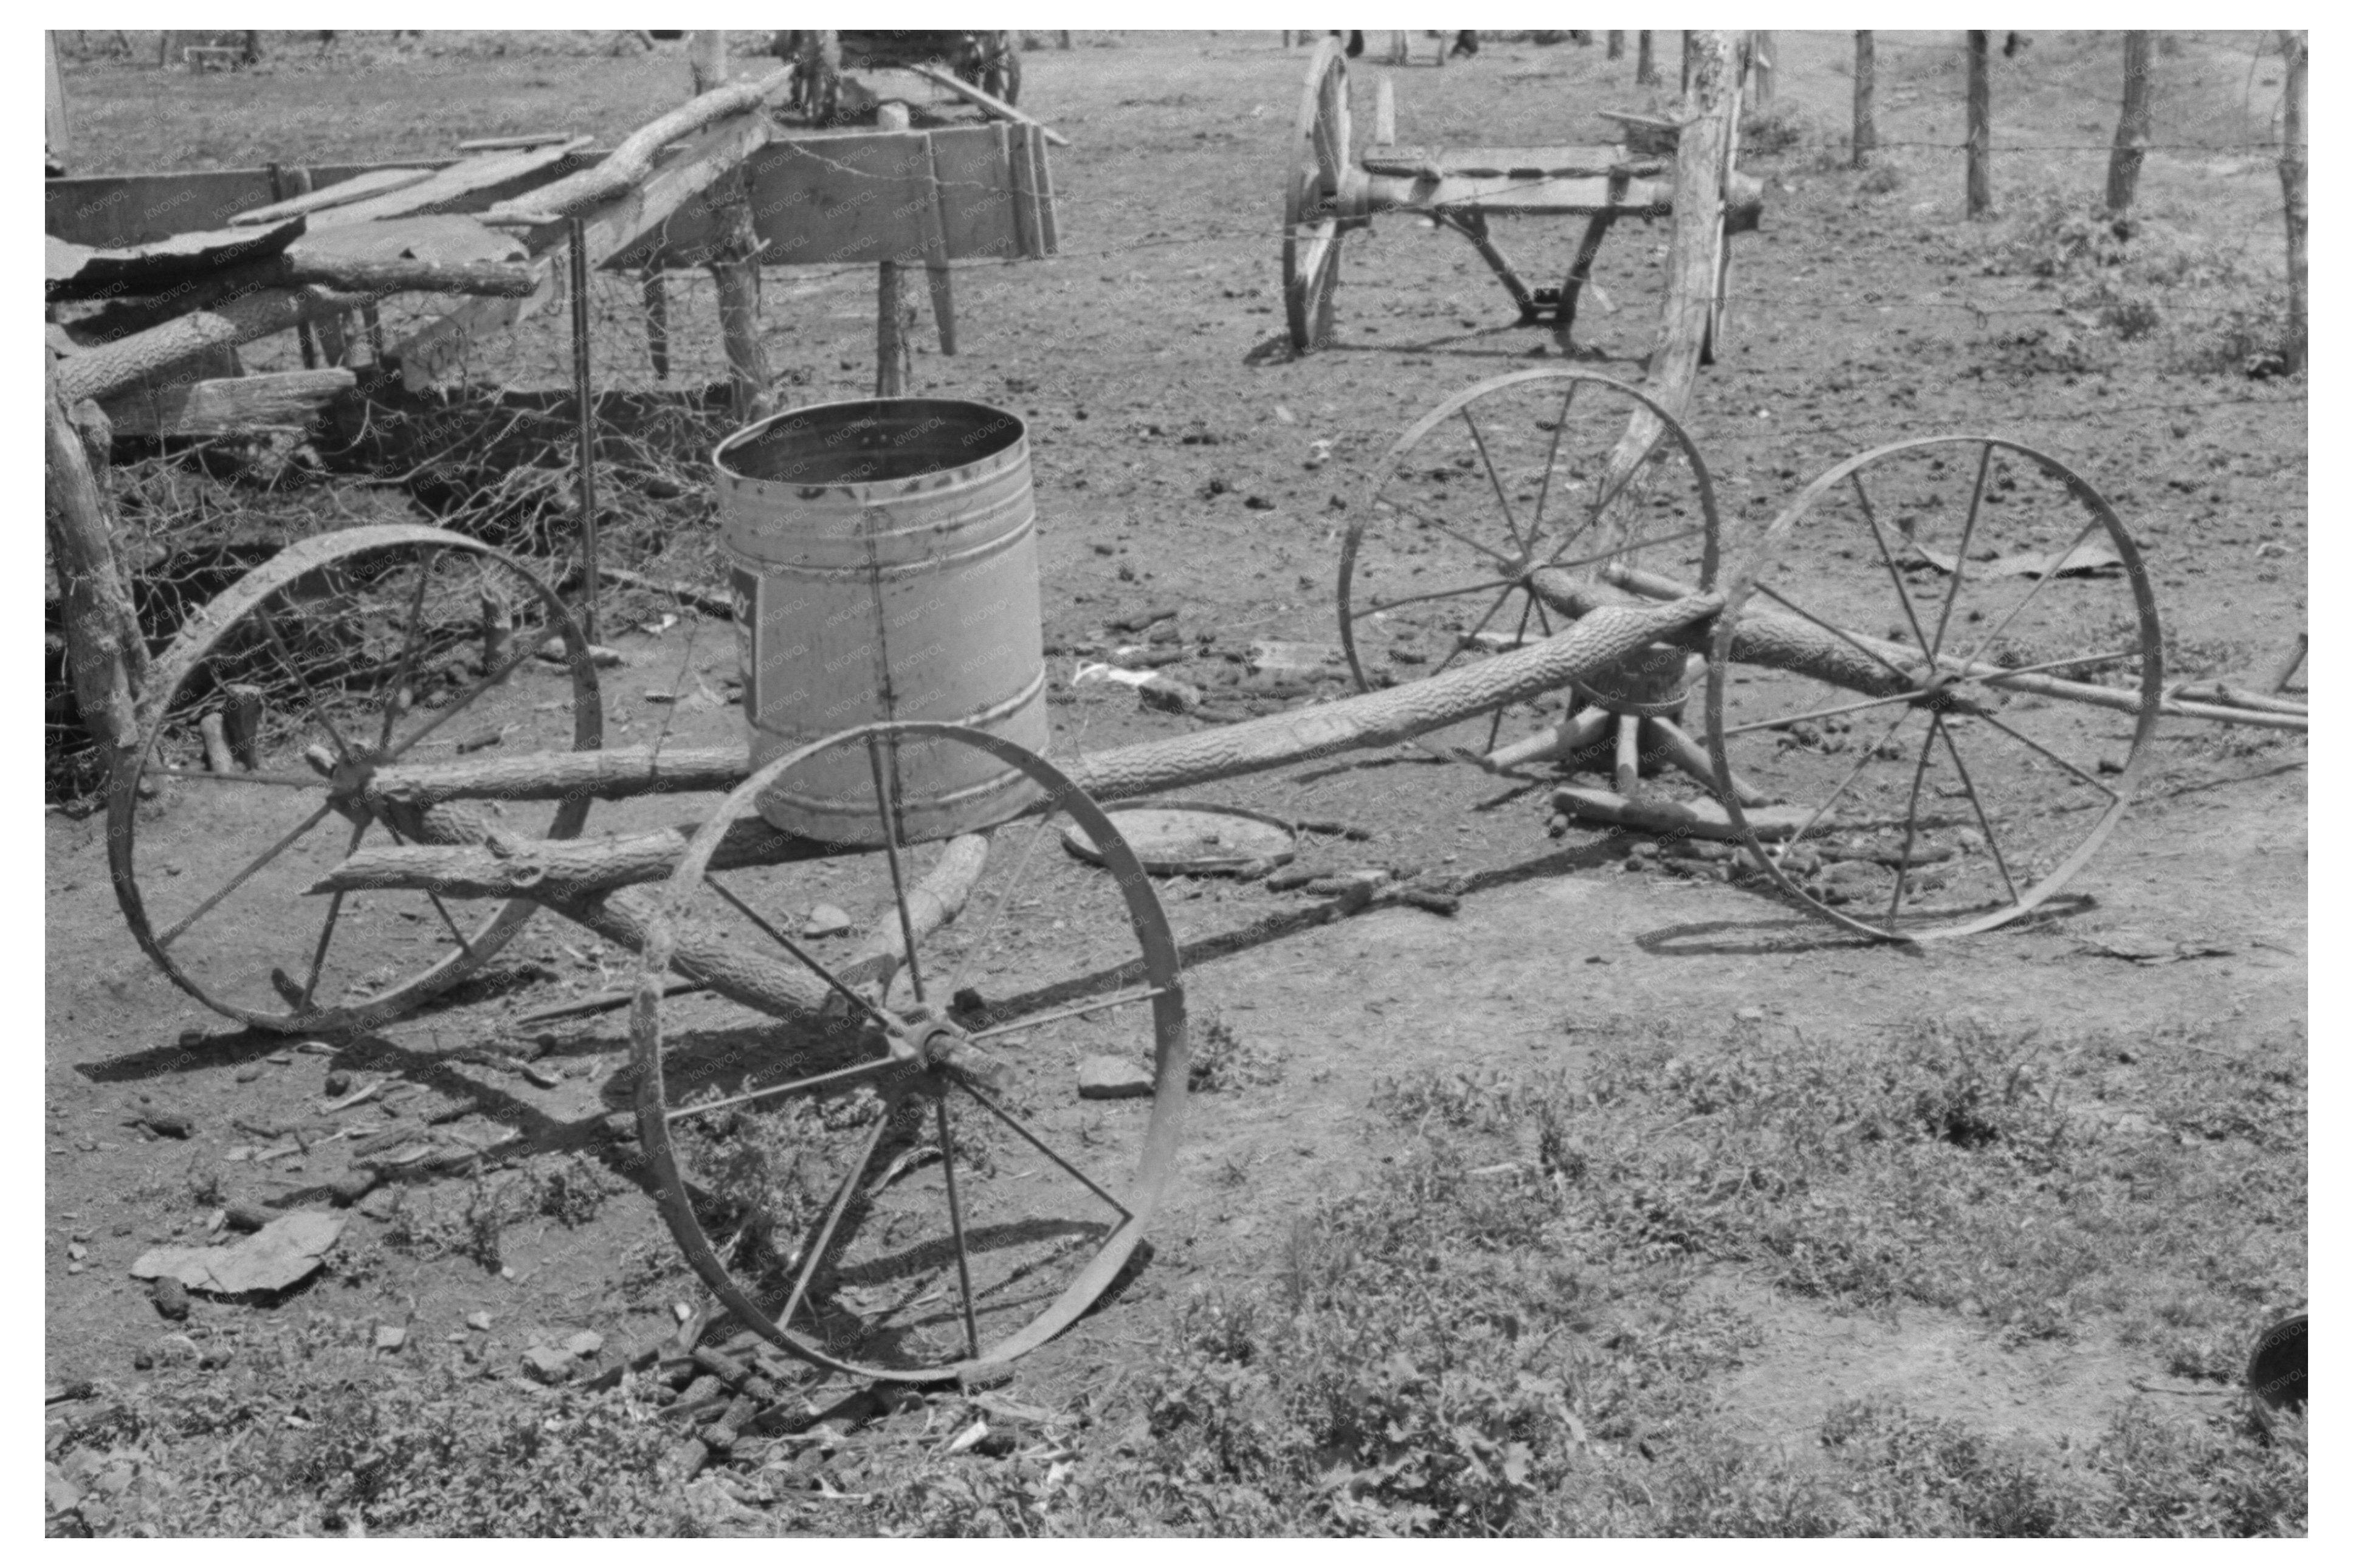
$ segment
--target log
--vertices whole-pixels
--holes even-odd
[[[368,804],[423,808],[461,799],[555,800],[583,795],[600,799],[621,799],[655,794],[725,793],[743,782],[749,773],[747,748],[739,744],[714,748],[634,748],[466,760],[459,763],[397,763],[377,770],[366,793]]]
[[[332,369],[268,374],[135,390],[101,404],[116,436],[159,437],[202,437],[237,435],[262,428],[301,428],[356,384],[356,376],[348,369]]]
[[[948,72],[925,63],[905,63],[903,68],[938,87],[979,106],[992,117],[1035,128],[1053,145],[1066,148],[1071,144],[1067,138],[1041,122],[977,88],[958,79]]]
[[[357,308],[365,298],[314,287],[275,289],[220,302],[114,342],[91,348],[59,363],[57,372],[59,396],[69,403],[111,396],[210,350],[236,345]]]
[[[2108,168],[2105,203],[2109,215],[2120,216],[2128,211],[2133,202],[2149,134],[2149,79],[2153,34],[2146,30],[2126,30],[2124,36],[2125,72],[2122,104]]]
[[[1873,30],[1856,30],[1854,34],[1853,96],[1850,166],[1857,171],[1865,167],[1877,144],[1875,123],[1875,38]]]
[[[98,743],[109,767],[135,750],[139,733],[137,702],[147,679],[148,655],[115,548],[115,529],[111,502],[100,483],[89,450],[67,414],[55,365],[45,371],[45,519],[53,570],[60,590],[69,674],[84,728]]]
[[[1967,80],[1966,195],[1968,216],[1973,218],[1984,216],[1990,207],[1989,168],[1989,33],[1984,29],[1967,31],[1968,77]]]
[[[699,95],[686,104],[630,133],[600,163],[493,206],[485,216],[485,221],[534,224],[548,221],[549,216],[573,216],[623,196],[653,171],[655,156],[661,149],[731,116],[750,115],[789,87],[795,69],[789,66],[757,80],[724,87]]]
[[[908,917],[918,942],[952,921],[962,910],[987,861],[991,843],[987,833],[963,834],[946,842],[939,859],[907,896]],[[876,982],[887,987],[905,961],[905,940],[896,918],[881,918],[873,922],[872,933],[838,974],[854,987]]]
[[[1565,815],[1672,837],[1702,837],[1736,841],[1743,836],[1732,825],[1728,813],[1714,801],[1702,799],[1686,803],[1639,801],[1601,790],[1577,786],[1562,786],[1554,791],[1553,805]],[[1761,839],[1790,837],[1807,824],[1811,813],[1802,807],[1744,807],[1748,823]]]

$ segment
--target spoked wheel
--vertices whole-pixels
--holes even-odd
[[[667,1222],[696,1272],[740,1320],[790,1352],[833,1370],[894,1382],[940,1381],[1011,1360],[1068,1327],[1109,1288],[1137,1247],[1170,1174],[1187,1096],[1187,1046],[1177,951],[1150,883],[1110,819],[1055,768],[1008,741],[953,724],[885,722],[847,731],[779,758],[747,779],[693,837],[650,927],[634,1017],[639,1129]],[[978,764],[1019,776],[1033,814],[995,828],[983,872],[951,925],[926,901],[955,845],[910,845],[902,831],[918,774],[968,776]],[[767,868],[713,871],[715,850],[765,795],[810,799],[853,762],[870,777],[871,839],[828,860]],[[718,994],[663,999],[666,976],[701,977],[693,954],[716,952],[818,983],[832,1000],[818,1013],[782,1016],[754,987],[720,978]],[[886,985],[826,942],[798,935],[818,902],[859,914],[913,957]],[[1149,1098],[1080,1100],[1080,1064],[1106,1058],[1148,1074]],[[1102,866],[1086,865],[1057,841],[1072,824],[1101,851]]]
[[[2042,905],[2076,873],[2114,828],[2133,794],[2157,721],[2162,679],[2160,627],[2136,546],[2111,507],[2085,482],[2051,457],[1999,437],[1969,436],[1898,442],[1843,463],[1814,481],[1769,528],[1752,563],[1731,588],[1713,641],[1706,701],[1721,797],[1778,884],[1833,922],[1866,935],[1911,942],[1987,931]],[[1821,647],[1810,675],[1734,662],[1734,647],[1778,628]],[[1733,774],[1779,804],[1772,814],[1745,809],[1728,784]]]
[[[1627,585],[1634,573],[1677,584],[1666,594],[1714,586],[1720,540],[1711,480],[1695,444],[1667,412],[1634,388],[1584,369],[1548,366],[1493,378],[1442,402],[1403,435],[1382,459],[1368,504],[1358,512],[1343,542],[1338,593],[1341,641],[1358,685],[1366,689],[1437,673],[1556,632],[1565,621],[1534,589],[1569,587],[1585,604],[1648,602]],[[1504,718],[1500,710],[1486,727],[1486,750],[1492,751]]]
[[[377,891],[305,897],[318,878],[364,844],[478,840],[489,822],[460,807],[376,812],[363,798],[375,769],[392,761],[454,760],[457,743],[499,731],[504,752],[598,747],[602,711],[586,642],[561,601],[520,563],[478,542],[428,527],[395,525],[349,530],[297,543],[247,575],[190,618],[154,668],[135,764],[117,768],[111,791],[110,856],[116,894],[142,948],[182,988],[221,1013],[261,1028],[295,1033],[364,1026],[401,1014],[480,968],[537,907],[528,900],[470,903],[433,893]],[[250,769],[206,772],[200,732],[206,715],[227,709],[259,719]],[[585,797],[498,818],[506,832],[561,838],[577,835],[589,805]],[[169,840],[153,843],[155,807],[142,805],[141,791],[161,788],[167,800]],[[563,653],[569,679],[531,670],[533,652],[550,645]]]
[[[1347,226],[1331,208],[1350,163],[1350,113],[1345,54],[1339,38],[1325,37],[1311,57],[1286,178],[1282,252],[1283,291],[1292,346],[1300,353],[1323,345],[1330,335],[1338,276],[1341,239]]]

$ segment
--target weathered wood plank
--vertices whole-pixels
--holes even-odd
[[[44,185],[44,232],[93,248],[116,248],[157,241],[179,232],[234,226],[236,217],[276,203],[283,193],[272,189],[268,168],[99,175],[47,180]],[[322,190],[385,168],[447,168],[457,160],[407,159],[395,164],[346,164],[312,166],[313,187]]]
[[[1605,176],[1613,173],[1644,175],[1664,174],[1670,165],[1656,157],[1635,159],[1622,144],[1500,148],[1398,147],[1367,153],[1359,160],[1369,174],[1412,175],[1431,168],[1443,175],[1525,179]]]
[[[559,143],[473,157],[438,171],[432,178],[413,186],[322,212],[313,220],[314,230],[426,213],[480,210],[495,206],[516,183],[533,180],[560,165],[569,154],[593,142],[593,137],[582,136]]]
[[[302,427],[335,399],[355,387],[356,378],[350,370],[336,368],[251,375],[229,380],[209,380],[131,392],[100,404],[117,436],[200,437],[241,434],[261,428]]]
[[[409,166],[372,170],[325,188],[315,188],[230,218],[230,226],[258,226],[313,213],[413,186],[433,177],[437,171],[434,166]]]
[[[305,232],[305,220],[299,216],[265,227],[227,228],[185,232],[141,246],[105,249],[85,247],[48,236],[46,258],[46,293],[49,300],[98,299],[160,291],[187,279],[200,277],[226,267],[259,261],[282,253]]]

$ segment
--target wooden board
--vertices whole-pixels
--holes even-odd
[[[420,214],[481,211],[525,189],[558,177],[567,155],[589,145],[594,138],[582,136],[562,142],[522,150],[485,153],[443,168],[424,183],[319,213],[312,223],[314,230]]]
[[[188,173],[111,174],[45,181],[44,232],[70,242],[98,248],[116,248],[150,243],[177,233],[232,226],[237,217],[277,202],[267,167]],[[323,189],[387,167],[407,170],[425,165],[445,166],[456,161],[412,159],[395,164],[343,164],[316,166],[310,169],[315,186]]]
[[[1672,214],[1672,179],[1638,179],[1626,182],[1613,194],[1611,181],[1604,178],[1575,178],[1525,181],[1503,177],[1452,176],[1437,180],[1374,176],[1382,190],[1376,203],[1408,208],[1462,207],[1484,213],[1523,216],[1588,216],[1604,211],[1625,217],[1661,217]]]
[[[230,220],[232,226],[260,225],[347,205],[423,183],[436,174],[435,165],[373,169],[323,188],[318,188],[237,216]]]
[[[1362,157],[1362,166],[1371,174],[1412,176],[1432,167],[1441,175],[1527,179],[1605,176],[1614,172],[1653,176],[1666,172],[1669,164],[1656,158],[1633,159],[1622,145],[1569,145],[1521,148],[1386,148]]]
[[[417,260],[451,263],[522,260],[529,255],[524,246],[516,237],[487,226],[471,216],[452,214],[415,216],[386,221],[334,227],[303,237],[289,252],[296,259],[332,257],[371,261]]]
[[[188,278],[204,276],[227,267],[252,263],[281,253],[305,232],[305,219],[298,216],[267,227],[222,228],[176,234],[150,244],[113,249],[94,249],[47,236],[46,287],[49,300],[94,299],[161,291]]]
[[[237,435],[265,428],[301,428],[336,398],[353,390],[357,379],[349,369],[325,369],[206,380],[136,391],[111,398],[101,404],[116,436],[201,437]]]

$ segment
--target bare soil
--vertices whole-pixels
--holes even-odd
[[[1294,1215],[1398,1155],[1401,1135],[1366,1110],[1374,1082],[1422,1070],[1574,1069],[1614,1023],[1664,1015],[1701,1029],[1756,1008],[1766,1029],[1862,1032],[1975,1009],[2000,1026],[2135,1035],[2188,1024],[2272,1037],[2303,1029],[2307,976],[2307,779],[2302,739],[2168,721],[2139,801],[2051,919],[1920,950],[1868,945],[1744,886],[1626,862],[1627,838],[1578,826],[1548,837],[1546,796],[1405,747],[1230,783],[1198,797],[1357,825],[1372,837],[1314,847],[1330,864],[1441,868],[1468,881],[1459,915],[1396,909],[1242,938],[1265,915],[1314,900],[1232,882],[1166,880],[1161,893],[1180,939],[1217,951],[1188,972],[1191,998],[1282,1058],[1280,1082],[1198,1097],[1149,1263],[1108,1305],[1022,1364],[1022,1398],[1046,1404],[1150,1359],[1187,1290],[1276,1271]],[[1265,35],[1082,35],[1079,49],[1029,54],[1023,102],[1073,139],[1054,163],[1064,256],[1050,264],[965,268],[956,279],[963,353],[918,358],[918,389],[1013,407],[1031,426],[1058,754],[1179,731],[1198,721],[1140,710],[1123,688],[1069,684],[1077,660],[1125,640],[1106,623],[1159,603],[1229,647],[1261,636],[1330,642],[1336,544],[1377,453],[1428,405],[1482,377],[1560,357],[1546,329],[1520,326],[1467,246],[1408,220],[1385,220],[1346,253],[1334,345],[1301,359],[1287,353],[1276,272],[1280,176],[1302,61]],[[2061,457],[2112,500],[2148,555],[2178,674],[2235,674],[2271,660],[2306,622],[2304,384],[2199,372],[2068,316],[2044,279],[1986,273],[1952,153],[1895,147],[1896,188],[1870,193],[1834,157],[1845,120],[1844,34],[1782,34],[1781,96],[1801,140],[1749,165],[1770,179],[1764,232],[1737,240],[1730,343],[1686,415],[1734,525],[1752,530],[1834,461],[1908,435],[1996,432]],[[221,1157],[254,1139],[232,1122],[310,1115],[331,1068],[398,1072],[479,1100],[461,1127],[634,1169],[603,1133],[629,1046],[621,1014],[555,1030],[554,1089],[455,1059],[469,1046],[512,1037],[512,1016],[627,976],[632,960],[543,915],[501,956],[492,984],[313,1056],[220,1020],[153,973],[127,936],[108,880],[104,818],[52,812],[46,827],[46,1373],[121,1384],[166,1328],[126,1268],[149,1245],[204,1229],[189,1176],[217,1171],[232,1201],[332,1181],[343,1157],[326,1149],[273,1177]],[[565,86],[618,68],[600,58],[533,58],[529,70],[557,84],[545,110],[482,108],[515,61],[381,56],[364,74],[288,59],[237,84],[100,66],[68,73],[93,168],[427,152],[464,136],[557,122],[613,138],[667,101],[603,102],[586,119]],[[2009,1349],[1987,1326],[1920,1309],[1869,1322],[1762,1292],[1728,1269],[1711,1288],[1741,1295],[1766,1331],[1721,1398],[1729,1429],[1799,1447],[1833,1399],[1892,1388],[2001,1434],[2088,1436],[2157,1365],[2090,1331],[2070,1348]],[[255,1312],[374,1317],[438,1339],[487,1310],[491,1358],[586,1327],[631,1347],[668,1330],[666,1233],[634,1190],[572,1226],[553,1216],[507,1231],[500,1270],[386,1247],[382,1220],[353,1213],[343,1247],[360,1260],[277,1302],[196,1302],[195,1322],[225,1331]],[[2278,187],[2243,119],[2244,37],[2184,34],[2159,90],[2166,141],[2142,177],[2145,213],[2258,272],[2279,267]],[[1606,140],[1597,109],[1646,107],[1630,68],[1593,48],[1493,43],[1472,62],[1396,71],[1401,142],[1499,145]],[[607,743],[725,744],[742,734],[740,710],[646,700],[733,670],[729,628],[690,614],[664,631],[611,634],[626,667],[606,674]],[[2113,44],[2052,33],[2000,79],[1998,147],[2095,146],[2107,137]],[[862,276],[771,279],[769,351],[814,400],[861,392],[871,375],[871,293]],[[1638,381],[1653,328],[1665,226],[1622,225],[1597,274],[1617,308],[1579,321],[1576,363]],[[1881,35],[1883,138],[1957,142],[1960,83],[1927,35]],[[142,816],[148,844],[195,878],[223,875],[258,847],[233,809],[172,792]],[[1997,200],[2014,214],[2043,189],[2096,190],[2098,153],[2014,151],[1997,161]],[[2153,966],[2100,954],[2085,940],[2122,929],[2226,951]],[[693,818],[707,800],[599,807],[587,831]],[[1573,226],[1522,224],[1506,237],[1515,253],[1567,260]],[[194,1121],[186,1140],[153,1138],[127,1124],[142,1095]],[[504,700],[518,717],[562,695],[556,676],[533,672]],[[691,573],[709,559],[708,535],[681,539],[649,569]],[[316,928],[290,904],[282,931],[256,921],[257,954]],[[1215,685],[1234,668],[1205,658],[1176,672]],[[615,621],[651,621],[664,606],[628,598]],[[426,81],[438,96],[413,121],[400,105]]]

